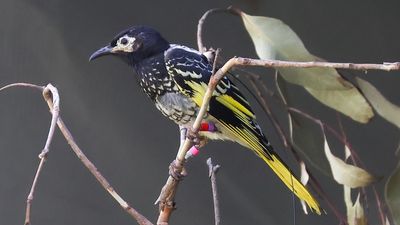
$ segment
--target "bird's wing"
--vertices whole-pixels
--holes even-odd
[[[216,119],[227,130],[233,134],[238,142],[254,151],[257,155],[265,161],[285,184],[291,190],[301,199],[305,201],[314,211],[320,214],[320,208],[317,202],[304,186],[297,179],[274,151],[272,147],[268,142],[260,128],[255,121],[255,116],[249,104],[236,86],[225,76],[217,86],[209,103],[208,113]],[[212,74],[212,67],[205,56],[195,50],[182,46],[173,46],[165,52],[165,63],[169,74],[177,85],[180,92],[189,97],[200,107],[209,81]]]
[[[212,67],[205,56],[195,50],[182,46],[174,46],[165,52],[165,61],[168,72],[177,85],[180,92],[189,97],[200,107],[212,72]],[[208,113],[218,120],[221,124],[247,130],[250,136],[248,140],[253,140],[253,145],[264,145],[266,140],[259,126],[254,122],[255,116],[248,102],[235,85],[225,76],[217,86],[210,101]],[[250,144],[249,141],[243,141],[242,144]],[[257,137],[262,137],[259,141]],[[229,128],[232,132],[233,130]]]

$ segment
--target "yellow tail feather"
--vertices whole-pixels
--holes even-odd
[[[276,154],[273,150],[269,150],[264,141],[260,140],[255,134],[250,131],[246,129],[241,129],[232,125],[221,122],[218,129],[226,135],[230,133],[232,134],[230,139],[235,141],[250,149],[257,155],[264,160],[283,182],[298,198],[305,201],[308,206],[316,213],[320,215],[321,213],[321,209],[317,201],[305,187],[292,173]]]
[[[317,201],[298,179],[294,176],[288,168],[281,161],[276,155],[272,154],[270,158],[266,156],[264,152],[264,154],[258,154],[271,168],[283,182],[294,194],[302,200],[304,200],[307,204],[313,211],[319,215],[321,214],[321,209]],[[260,151],[255,151],[258,153]]]

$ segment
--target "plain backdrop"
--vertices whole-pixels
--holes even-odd
[[[137,86],[133,71],[123,63],[111,57],[88,62],[90,54],[110,41],[116,33],[132,25],[145,24],[155,27],[171,42],[196,47],[196,28],[198,20],[205,11],[211,8],[233,5],[251,14],[275,17],[284,21],[294,29],[312,53],[331,61],[346,62],[383,62],[400,60],[399,1],[351,0],[322,1],[300,0],[173,1],[146,1],[68,0],[36,1],[2,0],[0,4],[0,86],[15,82],[29,82],[40,85],[51,83],[58,88],[61,96],[61,115],[80,146],[123,197],[152,221],[156,221],[157,207],[153,205],[167,177],[168,166],[174,157],[178,146],[178,127],[162,116]],[[199,156],[190,162],[187,168],[189,173],[179,188],[177,196],[177,211],[173,214],[171,224],[213,224],[212,196],[205,160],[209,157],[222,166],[218,179],[223,224],[293,224],[295,214],[297,224],[338,224],[329,209],[327,216],[303,215],[298,202],[265,165],[249,151],[238,145],[226,142],[214,142],[206,146]],[[14,88],[0,93],[0,225],[23,224],[26,197],[38,163],[38,156],[45,142],[51,118],[48,109],[39,92],[25,88]],[[32,224],[53,225],[136,224],[101,187],[71,151],[61,134],[57,131],[35,194],[32,211]],[[394,154],[399,138],[398,129],[377,116],[367,125],[357,124],[342,116],[350,140],[368,170],[383,177],[375,186],[381,194],[384,182],[397,161]],[[222,14],[213,16],[205,24],[205,41],[208,46],[221,47],[225,58],[236,56],[256,57],[252,43],[239,18],[231,15]],[[366,74],[359,72],[345,72],[350,79],[357,75],[369,80],[393,102],[400,105],[399,72],[385,72],[371,71]],[[335,112],[321,106],[307,94],[299,94],[299,107],[315,116],[323,118],[334,126]],[[310,168],[338,208],[344,213],[342,188],[331,179],[313,168]],[[296,170],[292,155],[284,152],[277,136],[263,113],[255,106],[259,122],[284,159]],[[368,212],[372,224],[378,223],[375,200],[369,196]],[[268,87],[273,87],[272,70],[254,70],[264,75]],[[275,111],[284,125],[285,112],[277,105]],[[338,156],[343,157],[343,147],[338,144],[333,150]]]

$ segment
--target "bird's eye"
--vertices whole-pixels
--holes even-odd
[[[126,45],[128,42],[129,41],[125,38],[121,38],[120,41],[120,42],[122,45]]]

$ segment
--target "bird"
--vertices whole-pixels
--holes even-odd
[[[148,26],[139,25],[127,28],[119,33],[105,46],[97,50],[90,56],[89,61],[108,55],[116,56],[132,67],[140,87],[162,114],[180,126],[190,128],[194,121],[200,108],[208,83],[213,72],[213,65],[204,54],[192,48],[182,45],[169,43],[158,31]],[[305,202],[314,213],[321,214],[321,208],[318,202],[281,159],[267,139],[256,121],[256,117],[249,103],[239,89],[226,75],[218,84],[210,100],[207,112],[202,120],[216,127],[214,131],[200,131],[198,136],[212,140],[226,140],[235,142],[251,150],[267,164],[283,182],[297,197]]]

